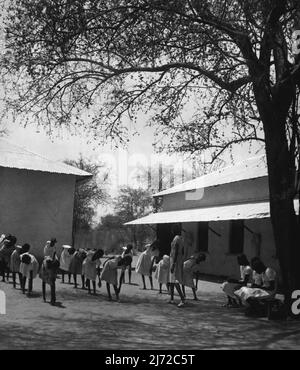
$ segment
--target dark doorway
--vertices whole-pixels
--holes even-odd
[[[161,257],[165,254],[170,255],[171,243],[173,239],[173,228],[175,224],[157,224],[157,239],[159,240],[160,244],[160,257]]]

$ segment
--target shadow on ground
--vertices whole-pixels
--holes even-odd
[[[198,291],[199,301],[188,300],[187,305],[183,308],[168,304],[168,295],[149,290],[144,291],[133,285],[125,285],[121,297],[121,304],[115,301],[109,302],[103,286],[96,297],[88,295],[86,291],[58,283],[58,297],[65,310],[42,302],[39,297],[29,299],[6,284],[5,289],[8,301],[7,315],[0,317],[0,349],[167,349],[293,349],[300,349],[300,322],[276,322],[265,319],[254,319],[246,317],[241,309],[229,309],[221,307],[223,300],[222,294],[215,287],[211,293],[209,283],[205,283],[203,291]]]

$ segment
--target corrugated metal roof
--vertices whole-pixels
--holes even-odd
[[[142,218],[127,223],[124,225],[158,224],[177,223],[193,222],[214,221],[246,219],[251,219],[266,218],[270,217],[270,207],[269,202],[258,202],[256,203],[247,203],[224,206],[212,207],[207,207],[194,209],[160,212],[151,214]],[[299,201],[295,199],[294,204],[296,213],[298,214],[299,208]]]
[[[53,173],[65,174],[70,175],[74,175],[80,178],[83,178],[92,176],[91,174],[85,171],[79,169],[75,167],[56,161],[48,159],[38,154],[32,152],[26,149],[16,145],[5,139],[0,138],[0,167],[20,169]]]
[[[154,193],[154,197],[159,196],[198,189],[213,186],[230,183],[238,181],[257,178],[267,176],[267,168],[265,155],[256,157],[250,158],[241,162],[229,167],[225,167],[211,173],[183,183],[170,188],[155,194]]]

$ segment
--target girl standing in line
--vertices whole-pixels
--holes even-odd
[[[112,299],[110,288],[110,284],[113,285],[117,301],[119,301],[119,296],[121,289],[122,284],[122,280],[120,278],[120,284],[118,289],[118,269],[125,270],[127,266],[128,266],[132,263],[132,259],[129,255],[123,258],[121,256],[117,256],[109,259],[105,261],[101,275],[101,280],[107,281],[106,282],[106,284],[108,296],[109,300],[113,300]]]
[[[136,266],[136,272],[142,276],[143,285],[143,289],[146,290],[145,276],[148,276],[150,282],[151,290],[153,290],[152,269],[154,262],[155,257],[158,256],[158,249],[151,245],[152,244],[147,244],[146,246],[146,250],[140,254]]]
[[[22,291],[24,295],[26,291],[26,282],[28,278],[28,294],[29,296],[32,292],[33,288],[33,281],[37,276],[39,268],[39,264],[35,256],[27,252],[21,255],[20,272],[22,275]]]
[[[159,284],[159,294],[162,294],[162,285],[165,284],[167,288],[167,291],[169,291],[169,286],[168,282],[169,278],[170,262],[170,258],[168,255],[164,255],[161,260],[160,260],[156,266],[155,274],[155,278],[156,278]]]
[[[85,289],[84,275],[83,277],[82,273],[82,265],[83,261],[86,257],[86,252],[84,249],[80,249],[76,251],[75,251],[71,258],[70,264],[69,267],[69,272],[73,275],[74,283],[74,287],[77,288],[77,275],[81,275],[82,287],[82,289]]]
[[[192,256],[184,262],[183,267],[183,278],[182,291],[185,298],[185,286],[189,287],[191,288],[193,292],[194,300],[198,300],[196,293],[196,287],[194,283],[194,271],[198,268],[200,263],[206,260],[206,255],[203,253],[198,254],[200,255],[196,255]]]
[[[21,246],[16,246],[16,248],[12,254],[11,256],[10,265],[10,269],[12,273],[13,283],[13,287],[16,288],[16,276],[18,273],[19,279],[20,287],[22,287],[22,274],[20,273],[21,255],[24,253],[28,252],[30,247],[28,244],[24,244],[21,248]]]
[[[123,248],[123,252],[121,256],[123,259],[126,256],[131,256],[129,257],[133,258],[133,248],[132,244],[127,244],[127,246]],[[132,268],[131,263],[128,267],[128,272],[129,284],[131,284],[131,274]],[[122,283],[125,283],[125,271],[122,271],[121,280],[122,278]]]
[[[43,261],[39,275],[42,280],[42,289],[43,299],[45,303],[46,301],[46,284],[50,285],[51,298],[51,302],[50,300],[51,305],[55,305],[56,301],[56,288],[55,283],[59,266],[59,262],[56,256],[55,255],[52,259],[50,256],[46,256]]]
[[[90,284],[92,281],[93,289],[93,294],[96,295],[96,287],[97,269],[97,265],[99,261],[99,259],[103,256],[104,252],[104,251],[100,249],[96,251],[95,250],[91,250],[87,252],[87,255],[82,265],[82,276],[83,274],[86,282],[86,285],[88,289],[88,293],[91,294],[91,284]]]
[[[75,250],[74,248],[68,245],[64,245],[62,246],[63,250],[60,257],[60,267],[62,274],[62,283],[66,282],[64,280],[65,273],[66,274],[68,275],[68,282],[70,285],[71,281],[71,274],[69,270],[72,257],[72,254],[74,254]]]

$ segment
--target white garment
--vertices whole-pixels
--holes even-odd
[[[156,266],[155,275],[154,275],[158,282],[158,283],[162,284],[166,284],[168,283],[170,264],[170,259],[168,255],[164,255],[163,257]]]
[[[31,259],[31,261],[28,265],[22,262],[21,261],[20,268],[20,273],[25,277],[30,278],[30,272],[32,271],[33,273],[32,278],[33,276],[33,280],[37,276],[39,268],[39,264],[36,258],[32,255],[28,253],[25,253],[21,255],[21,259],[25,254],[29,255]]]
[[[251,267],[249,265],[247,266],[240,266],[240,272],[241,280],[243,280],[244,281],[246,276],[248,275],[249,277],[248,281],[249,283],[251,279],[252,280],[253,271]]]
[[[276,292],[276,271],[271,268],[267,268],[265,272],[261,274],[257,274],[254,270],[253,275],[254,284],[263,286],[261,288],[257,288],[243,287],[233,293],[240,298],[245,305],[247,300],[249,297],[256,298],[267,298],[275,296]],[[270,281],[275,281],[275,285],[273,291],[262,289],[265,288],[270,288]]]
[[[84,260],[82,264],[82,275],[84,275],[86,279],[88,279],[92,281],[96,281],[97,273],[97,260],[93,261],[92,260],[93,256],[95,252],[94,251],[90,251],[87,253],[87,257]]]
[[[55,254],[56,254],[56,247],[54,246],[51,247],[50,245],[50,241],[47,241],[47,242],[44,248],[44,257],[48,257],[48,256],[53,259]]]
[[[270,282],[276,280],[276,274],[275,270],[269,267],[265,270],[265,272],[261,274],[262,282],[263,283],[263,287],[267,287],[266,288],[270,287]]]
[[[69,252],[69,249],[65,248],[64,247],[60,257],[60,268],[64,271],[69,272],[69,268],[72,256]]]

